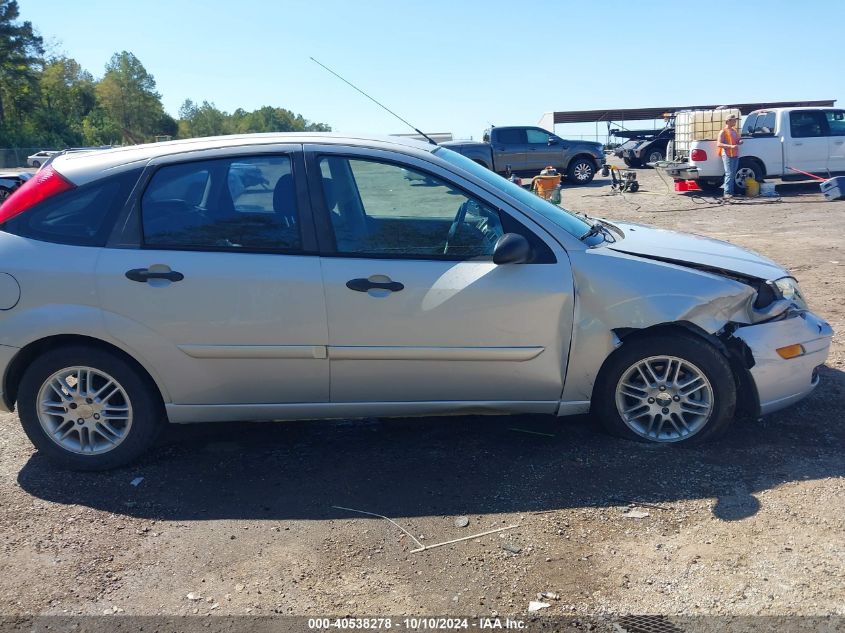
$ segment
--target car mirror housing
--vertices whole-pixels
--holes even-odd
[[[493,261],[496,265],[525,263],[531,260],[531,248],[529,242],[524,236],[514,233],[506,233],[498,239],[494,248]]]
[[[549,137],[548,140],[548,145],[555,145],[557,144],[557,140],[555,138],[551,137]]]

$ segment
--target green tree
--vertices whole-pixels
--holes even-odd
[[[107,65],[105,75],[96,87],[96,94],[102,107],[107,115],[120,129],[125,140],[135,143],[150,139],[160,132],[158,128],[164,113],[159,93],[155,91],[156,84],[153,76],[147,72],[142,63],[130,52],[115,53]]]
[[[27,21],[19,23],[19,9],[17,0],[0,0],[0,128],[5,127],[10,117],[19,124],[23,122],[24,117],[37,97],[37,73],[39,69],[40,57],[43,53],[43,39],[35,34],[31,23]]]
[[[63,56],[49,61],[44,66],[39,78],[40,99],[41,107],[32,114],[47,139],[47,144],[53,146],[80,145],[83,141],[83,121],[97,105],[94,78],[74,60]]]

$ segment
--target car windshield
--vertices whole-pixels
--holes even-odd
[[[522,203],[565,230],[578,239],[590,229],[590,225],[586,220],[563,208],[553,204],[513,183],[492,171],[462,155],[443,147],[439,147],[433,151],[440,158],[468,172]]]

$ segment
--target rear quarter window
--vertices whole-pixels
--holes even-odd
[[[65,244],[87,246],[104,246],[110,233],[117,215],[123,207],[140,174],[140,169],[115,176],[101,179],[49,198],[8,221],[2,227],[6,232],[42,241]]]

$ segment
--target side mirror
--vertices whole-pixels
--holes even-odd
[[[493,261],[496,265],[527,263],[530,259],[532,254],[530,245],[525,237],[521,235],[513,233],[506,233],[499,238],[495,244],[493,256]]]
[[[558,142],[555,138],[551,137],[549,137],[548,140],[548,145],[554,145],[558,144]]]

